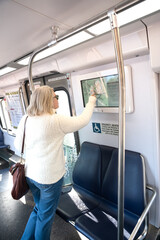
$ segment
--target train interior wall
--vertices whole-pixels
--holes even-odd
[[[133,113],[126,114],[126,149],[139,152],[144,156],[146,165],[147,182],[156,187],[158,195],[150,211],[150,223],[157,227],[160,227],[160,213],[156,210],[160,208],[159,185],[160,177],[159,136],[160,138],[159,129],[160,118],[159,114],[160,88],[159,79],[160,66],[159,55],[157,54],[156,47],[159,49],[159,43],[155,42],[153,38],[155,32],[160,29],[160,24],[150,25],[147,32],[145,26],[140,22],[128,28],[128,33],[122,28],[122,44],[124,56],[124,65],[128,65],[131,66],[132,72],[132,82],[134,109]],[[59,54],[43,60],[40,62],[34,64],[33,73],[34,76],[41,74],[45,71],[52,71],[54,70],[65,73],[71,73],[71,80],[75,105],[76,115],[80,114],[83,109],[82,93],[81,91],[80,80],[75,80],[74,76],[95,71],[100,71],[106,69],[111,69],[117,67],[114,63],[114,54],[113,43],[111,43],[111,34],[107,34],[92,41],[92,43],[87,42]],[[114,135],[97,133],[94,133],[92,127],[92,122],[118,124],[118,113],[97,113],[95,112],[90,123],[84,128],[79,131],[80,143],[87,141],[118,147],[118,137]],[[16,82],[27,77],[27,67],[5,76],[1,78],[2,86],[5,81],[12,82]],[[13,143],[14,137],[4,133],[6,143],[10,145],[12,150],[15,150]],[[3,95],[4,88],[1,91]]]

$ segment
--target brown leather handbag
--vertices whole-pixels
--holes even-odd
[[[10,170],[9,170],[11,174],[13,177],[13,186],[11,192],[11,196],[12,194],[13,199],[18,200],[28,192],[29,188],[29,187],[26,181],[25,174],[24,166],[26,166],[23,163],[22,158],[24,151],[25,133],[26,122],[28,117],[28,115],[25,120],[24,127],[23,138],[21,152],[21,162],[19,162],[11,166]]]

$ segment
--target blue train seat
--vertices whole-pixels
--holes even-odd
[[[90,211],[78,218],[77,218],[75,223],[77,229],[94,239],[94,240],[99,239],[103,240],[108,239],[113,240],[117,239],[117,207],[118,201],[117,197],[118,187],[118,151],[116,148],[113,152],[109,165],[107,170],[102,184],[101,199],[99,206],[91,211]],[[125,158],[126,158],[125,171],[125,185],[124,220],[124,240],[128,239],[136,224],[145,207],[145,188],[143,179],[144,175],[144,166],[140,154],[130,151],[126,151]],[[143,233],[145,229],[145,222],[141,227],[137,236]]]
[[[9,146],[10,145],[5,145],[4,142],[4,138],[2,130],[0,128],[0,149],[4,148],[8,148]]]
[[[118,209],[118,149],[111,147],[85,142],[81,145],[81,150],[73,172],[73,185],[72,189],[69,193],[65,193],[61,195],[60,201],[56,212],[67,221],[73,223],[76,229],[92,240],[107,240],[105,239],[113,240],[117,239]],[[147,188],[154,192],[152,198],[148,204],[146,202],[146,190],[145,169],[144,160],[140,153],[125,150],[125,178],[124,201],[124,240],[129,239],[130,235],[134,233],[135,239],[143,239],[147,232],[147,218],[146,218],[149,208],[154,200],[156,195],[156,193],[153,188],[149,187]],[[141,219],[142,224],[137,227],[139,223],[139,219]]]
[[[94,144],[94,148],[92,143],[86,142],[82,144],[81,151],[78,159],[74,168],[73,175],[73,188],[69,193],[65,193],[61,196],[57,210],[58,214],[66,220],[68,221],[72,221],[82,214],[96,207],[99,203],[99,197],[101,190],[102,179],[101,176],[102,174],[100,165],[103,165],[103,168],[106,168],[109,162],[109,158],[111,155],[114,148],[104,146],[105,150],[102,153],[102,150],[98,144]],[[104,164],[100,159],[102,158],[106,160]]]

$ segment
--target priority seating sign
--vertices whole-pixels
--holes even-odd
[[[96,133],[101,133],[101,124],[99,123],[94,123],[96,122],[92,123],[93,132]]]

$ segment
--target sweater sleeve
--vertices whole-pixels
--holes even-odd
[[[21,152],[22,144],[23,135],[24,127],[24,123],[26,116],[25,114],[20,121],[19,126],[18,124],[18,128],[16,132],[16,137],[14,143],[15,148],[19,151],[17,152]]]
[[[63,133],[67,134],[68,133],[74,132],[82,128],[88,124],[91,118],[93,111],[96,100],[96,97],[92,96],[90,96],[89,99],[89,101],[86,106],[84,110],[81,115],[73,117],[61,116],[59,116],[59,121],[60,127],[63,132]]]

